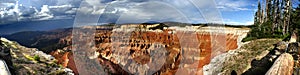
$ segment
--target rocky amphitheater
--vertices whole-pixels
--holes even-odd
[[[241,40],[246,36],[250,29],[246,28],[237,28],[221,26],[209,26],[203,27],[199,26],[173,27],[168,27],[154,28],[160,25],[151,25],[147,26],[135,25],[123,25],[121,26],[113,26],[115,27],[107,26],[92,26],[84,27],[84,29],[91,29],[95,30],[95,34],[81,33],[80,32],[80,36],[69,36],[61,39],[60,43],[68,44],[72,44],[72,41],[76,37],[77,42],[73,42],[73,44],[75,43],[81,42],[81,45],[86,45],[89,43],[96,43],[90,48],[86,48],[83,46],[79,46],[84,47],[82,50],[88,52],[87,56],[101,65],[100,66],[105,69],[105,73],[114,74],[160,74],[164,75],[175,74],[181,75],[182,74],[194,74],[203,75],[203,66],[209,64],[214,57],[232,50],[239,48],[242,43]],[[68,67],[74,70],[75,74],[90,74],[95,70],[90,70],[91,72],[88,72],[83,68],[86,63],[81,61],[73,60],[81,58],[77,53],[80,49],[75,50],[71,48],[79,48],[79,47],[73,46],[69,46],[52,52],[51,54],[57,59],[58,59],[58,63],[62,64],[64,67]],[[90,39],[95,41],[87,41],[83,39]],[[82,39],[83,41],[77,41]]]

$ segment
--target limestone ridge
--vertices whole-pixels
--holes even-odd
[[[8,40],[4,38],[0,38],[0,53],[1,59],[2,59],[6,62],[11,73],[13,75],[17,74],[18,75],[38,75],[53,74],[55,75],[60,74],[64,74],[73,75],[72,70],[71,70],[67,68],[63,68],[58,65],[54,62],[58,61],[56,60],[50,55],[48,55],[42,52],[37,49],[33,48],[29,48],[22,46],[15,42],[11,41]]]
[[[9,73],[15,75],[13,74],[15,74],[14,71],[14,70],[11,59],[13,58],[10,56],[10,50],[8,48],[4,47],[4,43],[3,45],[2,41],[0,41],[0,59],[5,61],[5,63],[6,63],[9,70],[9,71],[6,72],[10,72],[5,74],[8,74],[8,75],[10,74]],[[2,70],[1,72],[3,72]],[[2,73],[4,74],[6,73],[4,73]]]

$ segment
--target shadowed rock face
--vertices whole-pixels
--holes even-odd
[[[5,45],[1,42],[3,41],[1,40],[0,41],[0,59],[5,61],[8,67],[10,72],[12,73],[10,74],[15,74],[15,70],[13,68],[12,58],[10,54],[11,54],[10,51],[10,49],[4,46]],[[1,37],[0,38],[1,39]]]
[[[222,33],[220,32],[214,32],[214,30],[205,29],[190,29],[184,30],[176,28],[172,28],[161,30],[144,30],[118,31],[118,29],[107,28],[101,29],[101,27],[96,30],[95,36],[95,40],[96,52],[99,53],[98,58],[101,65],[105,65],[107,73],[116,74],[180,74],[202,74],[202,67],[210,62],[211,59],[217,55],[224,53],[230,50],[233,50],[239,47],[239,43],[240,39],[246,32],[235,33],[229,32]],[[75,71],[77,75],[76,67],[73,60],[73,56],[71,52],[71,47],[69,46],[61,50],[57,50],[51,53],[55,58],[59,60],[58,63],[63,64],[64,67],[68,67]],[[71,39],[72,39],[69,35],[68,37],[61,39],[60,43],[66,44],[71,44]],[[118,52],[126,54],[130,55],[120,55]],[[146,64],[149,68],[143,68]],[[127,59],[125,60],[116,60],[119,59]],[[233,30],[229,28],[228,30]],[[122,49],[118,48],[121,47]],[[135,68],[142,68],[140,69]]]

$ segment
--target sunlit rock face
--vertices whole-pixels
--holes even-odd
[[[271,57],[276,56],[274,49],[274,44],[280,41],[280,39],[259,39],[257,40],[250,41],[248,42],[243,44],[240,48],[233,50],[231,50],[226,53],[221,54],[213,58],[209,64],[204,66],[203,69],[204,74],[207,75],[228,75],[232,74],[241,75],[260,75],[265,74],[268,69],[271,68],[268,66],[272,64],[272,60],[275,60]]]
[[[223,53],[236,49],[240,46],[242,38],[244,38],[249,30],[249,29],[238,28],[220,27],[199,27],[195,26],[179,27],[174,27],[153,29],[141,28],[137,25],[132,25],[128,26],[123,26],[115,28],[105,27],[100,26],[96,27],[95,40],[96,53],[90,57],[96,56],[100,64],[105,66],[107,73],[114,74],[180,74],[203,74],[202,69],[203,66],[208,64],[212,58]],[[51,54],[55,56],[64,67],[69,67],[75,71],[76,67],[74,63],[73,56],[68,52],[72,52],[71,47],[67,47],[62,50],[57,50],[51,53]],[[71,44],[72,36],[67,38],[62,39],[61,43],[67,43]],[[85,28],[91,28],[90,26]]]
[[[45,53],[35,48],[28,48],[17,43],[13,41],[8,40],[0,37],[0,53],[1,59],[5,61],[5,64],[6,62],[8,66],[6,67],[10,70],[10,74],[15,75],[58,75],[62,74],[70,75],[74,74],[73,71],[67,68],[63,68],[56,64],[56,60],[52,56]],[[1,73],[2,74],[6,75],[7,74]]]
[[[293,73],[294,61],[293,56],[287,53],[283,54],[275,61],[273,65],[268,71],[266,74],[267,75],[292,75]]]

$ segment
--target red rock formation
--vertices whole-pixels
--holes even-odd
[[[67,67],[71,69],[72,71],[73,69],[74,74],[77,74],[75,75],[79,74],[76,67],[73,56],[73,53],[71,52],[69,53],[68,54],[68,59],[69,59]]]
[[[133,31],[128,40],[124,40],[116,39],[112,38],[112,30],[105,30],[97,29],[95,39],[97,50],[100,54],[99,58],[100,64],[104,65],[111,64],[110,69],[111,67],[112,73],[118,74],[119,69],[116,69],[116,65],[118,60],[112,57],[113,53],[112,48],[112,43],[111,45],[112,40],[120,40],[116,44],[118,48],[122,46],[128,47],[125,51],[129,51],[131,56],[133,60],[140,64],[145,64],[152,61],[148,50],[151,50],[150,46],[159,47],[164,47],[169,54],[167,55],[166,62],[160,70],[155,73],[164,75],[175,74],[177,71],[177,74],[198,74],[202,75],[202,67],[210,62],[211,58],[223,52],[225,52],[238,48],[237,41],[239,35],[231,34],[217,34],[219,33],[213,34],[206,32],[191,32],[187,34],[184,32],[178,31],[175,33],[171,32],[175,30],[167,29],[162,31],[164,32],[142,31]],[[72,53],[68,52],[63,53],[59,53],[59,50],[51,53],[57,60],[58,58],[58,63],[62,64],[64,67],[68,67],[77,72],[75,64],[73,58]],[[198,68],[197,72],[193,72],[186,69],[179,68],[179,64],[184,62],[185,66],[184,68]],[[66,43],[71,44],[71,36],[61,41],[62,43]],[[126,32],[118,31],[120,32],[114,32],[114,35],[121,35],[116,37],[122,37]],[[192,59],[188,57],[194,53],[200,53],[197,55]],[[187,50],[186,53],[181,53],[181,49]],[[194,41],[191,39],[196,39],[197,43],[190,43]],[[163,45],[154,45],[154,43],[159,43]],[[196,37],[188,37],[192,35],[192,33]],[[218,43],[211,43],[213,41],[220,42]],[[190,41],[181,40],[183,39],[187,39]],[[223,47],[224,42],[226,47]],[[183,49],[182,46],[186,46]],[[215,48],[216,50],[211,51]],[[128,46],[123,44],[128,44]],[[152,68],[151,64],[149,64]]]
[[[57,63],[63,65],[61,66],[69,68],[73,70],[74,74],[78,75],[79,74],[76,68],[73,56],[73,53],[71,52],[63,52],[60,50],[59,50],[49,53],[56,58],[58,60]]]

